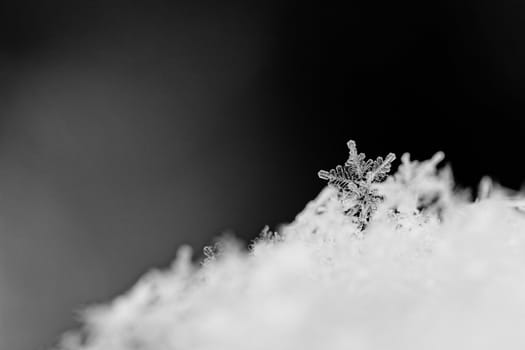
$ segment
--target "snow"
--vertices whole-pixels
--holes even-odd
[[[455,189],[449,169],[435,170],[443,155],[439,154],[427,162],[412,162],[406,154],[398,172],[376,187],[385,198],[364,231],[344,211],[335,189],[328,186],[290,223],[276,232],[265,230],[246,252],[232,237],[224,238],[217,246],[207,250],[208,256],[202,264],[192,264],[190,247],[181,247],[172,266],[162,271],[150,271],[127,293],[108,303],[87,308],[83,315],[84,328],[64,335],[59,350],[299,350],[398,349],[525,349],[525,213],[520,209],[521,197],[511,197],[504,190],[483,185],[483,195],[473,201]]]

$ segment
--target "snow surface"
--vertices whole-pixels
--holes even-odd
[[[288,225],[275,232],[265,230],[246,252],[233,238],[226,238],[206,250],[207,258],[201,265],[192,264],[190,247],[181,247],[172,266],[166,270],[149,272],[127,293],[107,304],[89,307],[83,315],[84,329],[66,334],[58,348],[62,350],[333,350],[402,349],[525,349],[525,212],[520,208],[521,199],[491,187],[490,180],[484,180],[477,199],[473,202],[462,192],[454,191],[449,169],[436,171],[435,166],[444,157],[439,154],[427,162],[411,162],[408,155],[402,156],[403,163],[396,174],[378,186],[385,200],[363,233],[342,210],[334,189],[327,187]]]

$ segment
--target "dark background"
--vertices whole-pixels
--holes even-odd
[[[369,156],[408,152],[422,160],[443,149],[461,186],[475,186],[482,175],[489,174],[508,187],[519,188],[525,175],[522,160],[525,103],[525,8],[522,2],[500,1],[395,1],[322,3],[306,1],[91,1],[2,1],[0,8],[0,349],[45,349],[63,331],[74,326],[75,311],[90,303],[105,301],[125,291],[149,268],[167,266],[181,243],[191,244],[197,252],[216,235],[229,228],[248,241],[264,227],[290,221],[323,186],[316,172],[343,162],[347,152],[345,142],[352,137]]]

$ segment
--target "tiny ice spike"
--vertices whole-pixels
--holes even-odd
[[[357,152],[356,143],[351,139],[347,144],[349,151],[349,156],[343,167],[339,165],[329,171],[324,170],[318,171],[318,175],[322,180],[327,180],[329,185],[335,187],[338,191],[338,196],[342,202],[345,208],[345,213],[354,217],[358,227],[362,230],[366,227],[378,205],[378,203],[384,199],[379,192],[373,188],[373,183],[379,183],[385,180],[390,170],[392,162],[397,158],[393,153],[389,153],[385,159],[378,157],[375,161],[371,159],[367,160],[365,154]]]

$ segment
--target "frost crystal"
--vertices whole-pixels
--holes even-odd
[[[377,190],[385,196],[385,200],[383,204],[387,209],[392,209],[399,213],[408,214],[432,210],[439,212],[450,206],[452,199],[452,193],[453,185],[452,172],[448,166],[438,171],[437,166],[444,158],[444,152],[438,152],[430,159],[422,162],[416,161],[411,161],[409,153],[405,153],[401,158],[401,164],[395,174],[382,183],[374,186]]]
[[[360,229],[364,229],[383,198],[377,189],[373,187],[373,183],[379,183],[385,180],[390,170],[392,162],[397,158],[393,153],[389,153],[385,159],[378,157],[375,161],[371,159],[366,160],[366,154],[357,152],[356,143],[351,139],[347,144],[349,151],[349,156],[343,167],[339,165],[329,171],[321,170],[317,175],[322,179],[328,181],[328,184],[334,187],[338,190],[338,196],[343,204],[345,212],[354,218]]]

